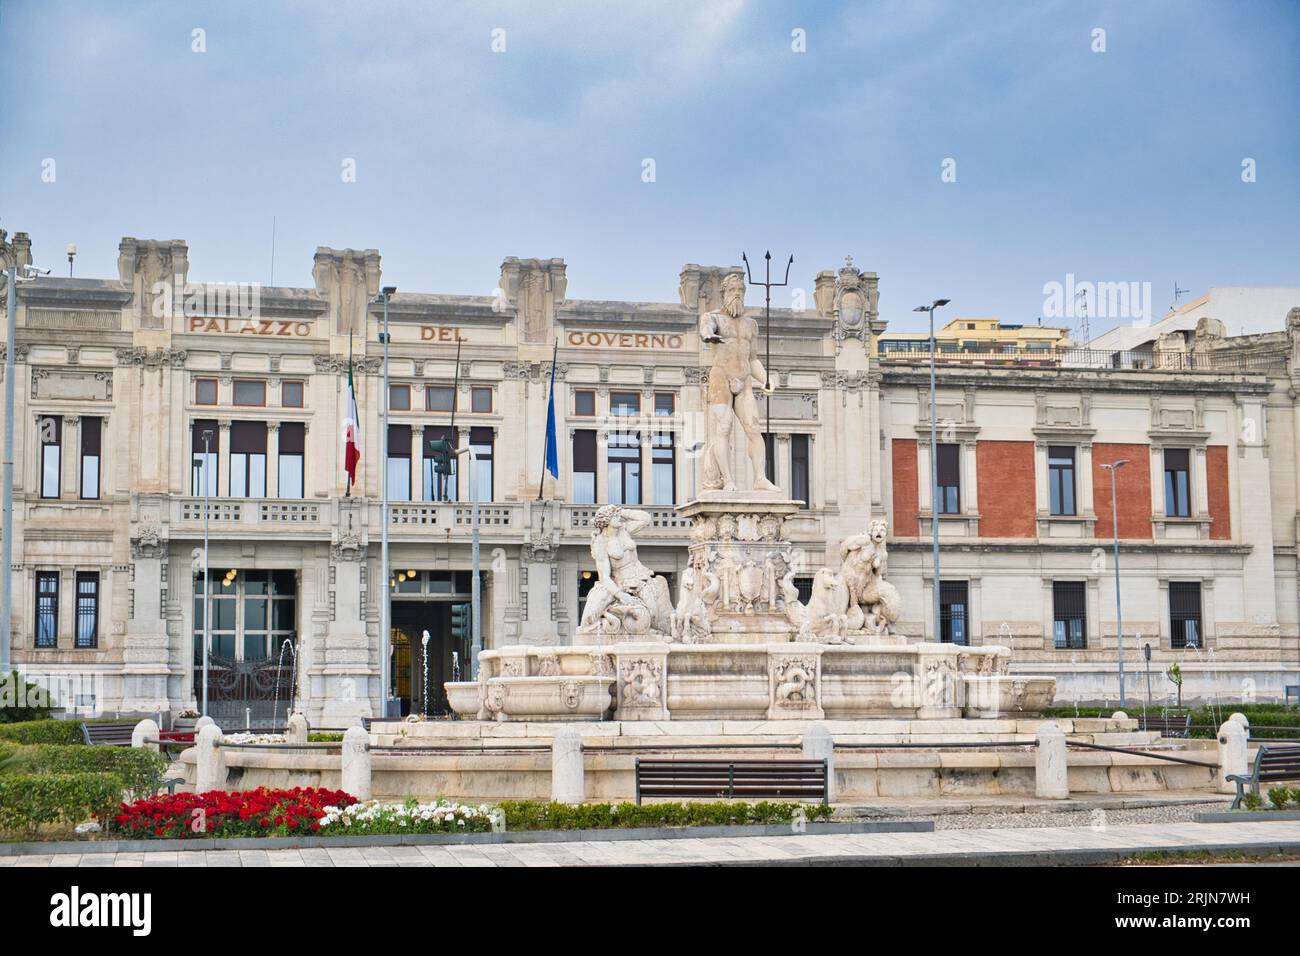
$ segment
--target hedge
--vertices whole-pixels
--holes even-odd
[[[48,690],[22,678],[16,670],[0,676],[0,724],[7,724],[47,719],[53,707]]]
[[[92,817],[107,818],[118,804],[123,788],[122,779],[110,773],[0,774],[0,831],[20,831],[27,836],[35,836],[41,826],[53,824],[74,825]]]
[[[159,754],[144,748],[93,746],[76,746],[43,744],[18,748],[4,769],[22,774],[77,773],[110,773],[121,779],[124,789],[139,797],[152,796],[158,789],[168,761]]]
[[[784,824],[791,823],[797,810],[802,810],[807,822],[828,818],[833,810],[825,804],[714,802],[660,803],[638,805],[633,803],[572,805],[534,801],[504,801],[498,805],[506,816],[506,830],[565,830],[658,827]]]
[[[0,724],[0,739],[22,744],[84,744],[84,739],[81,721],[71,720],[41,720],[4,724]]]
[[[1217,736],[1218,727],[1233,713],[1240,712],[1246,716],[1251,725],[1251,737],[1260,739],[1275,738],[1300,738],[1300,707],[1278,703],[1254,703],[1224,702],[1216,706],[1202,705],[1182,709],[1192,714],[1192,738],[1212,739]],[[1060,718],[1083,718],[1108,717],[1120,708],[1116,706],[1099,707],[1095,706],[1079,707],[1059,706],[1044,710],[1041,716]],[[1134,720],[1147,709],[1141,705],[1129,705],[1123,711]],[[1173,708],[1154,706],[1149,711],[1152,716],[1158,716]]]

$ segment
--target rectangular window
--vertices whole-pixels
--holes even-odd
[[[1086,634],[1086,601],[1085,582],[1063,581],[1054,581],[1053,587],[1054,629],[1054,644],[1056,649],[1083,649],[1087,647]]]
[[[652,503],[658,505],[675,505],[675,459],[674,436],[672,432],[657,432],[652,437],[651,443],[652,487]]]
[[[305,424],[300,422],[287,422],[281,424],[279,431],[278,462],[278,498],[303,498],[304,491]]]
[[[595,416],[595,392],[591,390],[577,390],[574,394],[574,414],[577,416]]]
[[[230,497],[266,497],[267,429],[265,422],[235,422],[231,425],[230,482]]]
[[[62,421],[59,416],[42,416],[38,421],[41,456],[41,498],[59,498],[61,491],[61,455]]]
[[[407,501],[411,496],[411,448],[412,432],[409,425],[389,425],[388,432],[387,492],[390,500]]]
[[[475,472],[474,486],[471,490],[477,500],[481,502],[494,500],[494,430],[489,427],[477,427],[470,430],[470,444],[478,456]]]
[[[573,503],[591,504],[596,502],[597,453],[597,434],[595,430],[583,429],[574,431],[572,442]]]
[[[794,434],[790,436],[791,459],[791,497],[801,503],[801,508],[810,508],[810,436],[806,434]]]
[[[1165,498],[1166,517],[1190,517],[1189,449],[1166,448],[1163,452],[1164,466]]]
[[[99,597],[99,574],[95,572],[77,572],[76,577],[76,625],[75,648],[93,648],[97,646]]]
[[[411,391],[409,385],[401,385],[395,384],[389,386],[389,404],[390,410],[405,411],[410,410],[411,406]]]
[[[1204,648],[1202,625],[1201,582],[1169,582],[1169,593],[1171,649]]]
[[[457,478],[459,463],[456,455],[451,455],[447,458],[445,466],[440,466],[433,456],[433,442],[446,441],[453,453],[457,447],[456,436],[451,426],[426,426],[423,432],[426,445],[422,462],[423,475],[422,479],[423,493],[423,500],[434,501],[457,501]]]
[[[52,648],[57,646],[59,590],[59,574],[55,571],[38,571],[35,576],[36,598],[36,617],[34,635],[34,646],[41,648]]]
[[[192,422],[191,435],[191,494],[197,497],[206,493],[210,496],[216,496],[218,492],[218,474],[219,434],[216,420],[196,420]]]
[[[81,467],[81,481],[80,498],[85,499],[98,499],[100,495],[100,471],[102,418],[82,416],[80,421]]]
[[[452,412],[455,408],[455,388],[451,386],[426,386],[425,392],[426,396],[426,411]]]
[[[940,586],[940,642],[964,645],[969,643],[968,624],[968,581],[943,581]]]
[[[300,381],[286,381],[281,384],[281,406],[299,408],[304,407],[304,383]]]
[[[493,411],[492,392],[492,387],[480,387],[476,386],[471,388],[471,411],[475,413],[489,413]]]
[[[246,380],[235,380],[233,384],[233,397],[235,405],[250,406],[266,406],[266,385],[264,381]]]
[[[672,416],[675,411],[675,396],[671,393],[655,393],[655,416]]]
[[[615,431],[609,433],[607,452],[607,481],[609,504],[641,504],[641,492],[640,436],[638,432]]]
[[[960,446],[956,444],[937,444],[937,512],[941,514],[959,514],[961,509],[960,502]]]
[[[763,432],[764,450],[764,463],[765,475],[768,480],[776,485],[776,470],[775,437],[774,434]]]
[[[1048,469],[1050,514],[1061,516],[1072,516],[1077,514],[1075,495],[1075,448],[1067,446],[1048,446]]]
[[[636,416],[640,414],[640,402],[641,396],[639,392],[612,392],[610,396],[611,414],[618,416]]]
[[[217,380],[208,378],[195,379],[195,404],[200,405],[216,405],[218,400]]]

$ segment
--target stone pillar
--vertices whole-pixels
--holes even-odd
[[[132,747],[148,749],[156,753],[160,751],[158,742],[159,729],[158,725],[154,720],[146,718],[138,722],[132,732]]]
[[[423,462],[425,441],[423,425],[412,425],[412,439],[411,462],[413,471],[410,500],[414,502],[424,500],[423,478],[424,468]]]
[[[218,424],[218,428],[216,437],[217,445],[216,451],[218,475],[216,497],[229,498],[231,485],[230,478],[231,420],[221,420]]]
[[[585,798],[583,747],[581,736],[576,728],[564,727],[555,732],[552,745],[551,800],[558,803],[581,804]]]
[[[303,713],[295,712],[288,717],[286,741],[293,743],[306,743],[308,739],[308,721]]]
[[[226,786],[227,771],[224,758],[218,746],[223,732],[214,724],[209,724],[198,731],[196,738],[197,762],[195,792],[200,793],[216,790],[224,790]]]
[[[279,422],[269,422],[267,426],[266,469],[266,498],[280,498],[279,477]]]
[[[1217,790],[1223,793],[1235,793],[1236,788],[1234,784],[1226,780],[1227,775],[1244,775],[1248,773],[1248,737],[1246,729],[1236,718],[1241,715],[1233,714],[1218,730],[1218,759]]]
[[[1035,794],[1040,799],[1064,799],[1069,797],[1067,766],[1067,753],[1066,738],[1060,726],[1051,720],[1041,725],[1036,735],[1035,774]]]
[[[369,735],[362,727],[351,727],[345,732],[342,746],[341,769],[341,789],[350,794],[360,801],[365,801],[371,799],[371,757],[369,749]]]
[[[209,716],[204,715],[197,719],[195,725],[195,736],[196,742],[198,733],[202,731],[205,727],[212,726],[216,726],[214,719]]]
[[[835,780],[833,752],[833,736],[825,724],[815,723],[808,729],[802,740],[802,756],[806,759],[824,759],[827,764],[827,803],[834,803]]]

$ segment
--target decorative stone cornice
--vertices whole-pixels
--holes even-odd
[[[117,365],[153,368],[168,366],[175,368],[184,368],[189,352],[182,349],[161,349],[151,350],[139,346],[115,349]]]

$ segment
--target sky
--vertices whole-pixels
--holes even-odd
[[[845,261],[880,274],[880,312],[894,331],[921,328],[913,306],[949,297],[948,315],[1033,323],[1044,313],[1049,282],[1150,282],[1157,317],[1173,302],[1175,283],[1194,297],[1216,286],[1300,286],[1300,2],[1175,0],[790,3],[769,0],[468,3],[288,0],[0,0],[0,227],[30,232],[36,263],[66,274],[65,244],[77,243],[76,275],[114,278],[120,237],[187,240],[193,280],[309,285],[316,246],[380,249],[386,282],[406,291],[491,295],[504,256],[566,259],[570,298],[675,302],[681,265],[795,259],[788,289],[774,291],[773,305],[811,304],[813,275]],[[1093,335],[1116,322],[1095,320]]]

